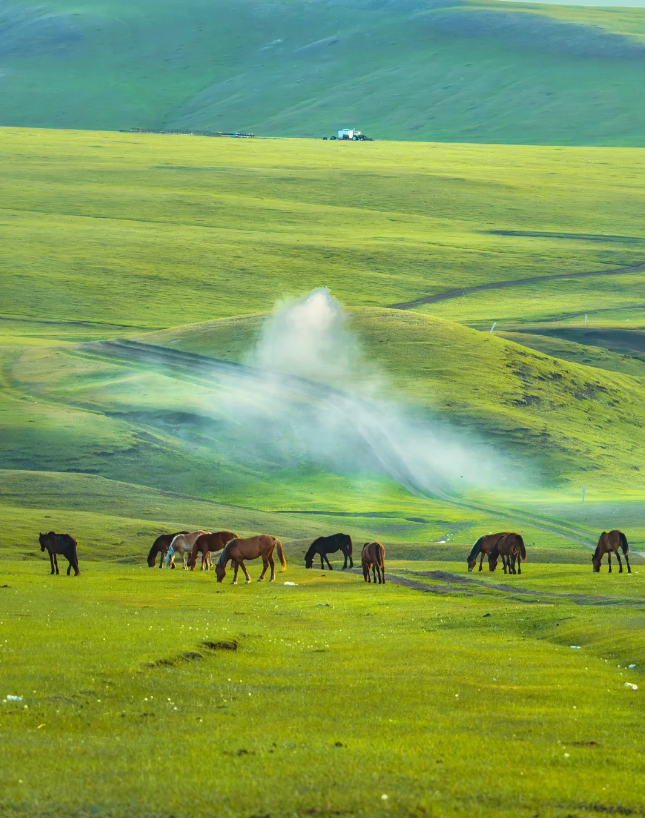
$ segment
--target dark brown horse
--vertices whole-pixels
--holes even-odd
[[[262,581],[269,565],[271,569],[271,581],[275,580],[275,564],[273,558],[273,552],[276,548],[282,567],[282,571],[286,569],[286,562],[281,541],[272,536],[263,534],[251,538],[230,540],[222,552],[216,566],[217,581],[221,583],[226,573],[226,567],[229,561],[233,561],[235,566],[233,584],[237,584],[237,577],[239,566],[243,571],[248,584],[251,580],[244,563],[246,559],[252,560],[262,556],[263,564],[263,570],[258,581]]]
[[[527,553],[523,539],[519,533],[507,533],[502,536],[493,549],[489,557],[489,570],[494,571],[497,566],[499,557],[501,556],[505,575],[508,567],[508,573],[517,574],[521,574],[521,562],[526,561]],[[517,571],[515,566],[517,562]]]
[[[600,572],[603,555],[608,553],[608,571],[612,573],[611,555],[615,552],[619,565],[619,572],[623,572],[622,563],[619,552],[619,548],[622,549],[627,566],[628,573],[631,573],[628,554],[629,550],[629,546],[625,534],[618,530],[612,530],[608,533],[603,531],[598,541],[597,547],[592,557],[593,569],[594,572]]]
[[[483,560],[484,556],[489,557],[494,548],[502,537],[509,533],[507,532],[502,532],[488,535],[480,537],[474,545],[467,559],[468,571],[472,572],[477,562],[477,556],[480,556],[480,560],[479,571],[482,571]]]
[[[331,571],[332,567],[328,559],[327,554],[339,551],[344,555],[344,560],[343,571],[348,567],[353,568],[353,547],[351,537],[345,534],[339,533],[326,537],[320,537],[315,540],[309,548],[305,556],[305,568],[312,568],[314,559],[316,555],[320,556],[322,571],[324,568],[323,558],[326,562]]]
[[[385,584],[384,560],[385,550],[383,545],[377,541],[371,543],[366,543],[362,549],[361,558],[363,573],[365,582],[372,582],[370,575],[370,569],[372,572],[373,580],[376,585],[378,575],[378,584]]]
[[[68,534],[60,534],[50,531],[48,534],[39,534],[39,540],[41,547],[41,552],[48,551],[50,559],[51,569],[51,574],[59,574],[57,559],[58,554],[65,556],[69,563],[67,571],[68,577],[73,567],[75,576],[80,575],[77,553],[77,542],[73,537]]]
[[[197,561],[198,554],[201,553],[202,557],[200,570],[209,570],[212,564],[211,552],[221,551],[225,547],[227,543],[234,539],[239,539],[238,535],[229,531],[221,531],[219,532],[202,534],[196,541],[194,545],[191,553],[189,562],[191,571],[195,569]]]
[[[184,534],[188,533],[187,530],[170,534],[163,534],[156,539],[149,552],[147,559],[147,563],[149,567],[154,567],[156,563],[156,559],[157,555],[160,555],[160,568],[163,568],[164,560],[172,540],[179,534]],[[174,562],[171,568],[175,568]]]

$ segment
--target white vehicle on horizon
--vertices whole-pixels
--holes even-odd
[[[329,139],[332,141],[339,140],[364,141],[374,141],[361,132],[355,129],[344,128],[337,131],[337,136],[332,135]],[[327,139],[327,137],[323,137],[323,141]]]

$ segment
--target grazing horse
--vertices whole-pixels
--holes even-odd
[[[186,553],[191,552],[196,541],[199,537],[210,532],[199,530],[184,534],[179,534],[175,536],[171,543],[167,553],[166,560],[169,568],[174,567],[174,562],[177,552],[181,556],[183,564],[183,570],[187,570],[187,564]]]
[[[187,531],[183,531],[170,534],[165,534],[158,537],[153,544],[149,552],[147,559],[148,567],[155,567],[156,563],[156,558],[159,553],[160,557],[160,568],[163,568],[164,560],[171,543],[174,538],[180,534],[187,534]],[[173,563],[173,568],[175,567]]]
[[[196,566],[198,553],[202,553],[201,570],[209,570],[212,564],[211,552],[221,551],[225,547],[227,543],[234,539],[239,539],[238,535],[232,532],[225,531],[220,532],[204,534],[197,538],[193,547],[190,559],[190,571],[194,570]]]
[[[507,533],[500,538],[488,558],[490,571],[495,571],[498,563],[499,556],[502,556],[502,561],[504,573],[508,573],[517,574],[521,574],[521,562],[526,561],[527,554],[523,538],[518,533]],[[515,567],[517,561],[517,572]]]
[[[619,547],[622,549],[627,566],[628,573],[631,573],[628,554],[629,550],[629,546],[625,534],[618,530],[612,530],[608,533],[603,531],[598,541],[597,547],[592,557],[593,569],[594,572],[600,572],[601,563],[604,554],[608,553],[608,571],[612,573],[611,555],[615,552],[619,565],[619,572],[623,572],[623,567],[619,552]]]
[[[308,569],[312,568],[314,559],[316,555],[320,556],[322,571],[324,568],[323,558],[327,563],[329,570],[333,569],[328,559],[327,554],[336,552],[340,550],[344,556],[344,560],[343,571],[347,568],[349,559],[349,567],[353,569],[353,549],[351,537],[345,534],[339,533],[331,536],[317,538],[309,548],[305,556],[305,565]]]
[[[233,560],[235,567],[233,584],[237,584],[237,577],[239,566],[243,571],[248,584],[251,580],[244,563],[246,559],[252,560],[262,556],[263,564],[263,569],[258,581],[262,581],[269,565],[271,569],[270,582],[275,580],[275,565],[272,552],[276,549],[282,566],[282,571],[286,570],[286,562],[281,541],[272,536],[263,534],[251,538],[243,539],[235,538],[227,544],[219,558],[216,568],[217,582],[222,582],[226,573],[226,567],[229,561]]]
[[[361,558],[364,580],[366,582],[371,583],[370,570],[371,568],[374,582],[376,584],[378,574],[378,584],[385,584],[384,560],[385,550],[383,545],[377,541],[370,543],[366,543],[362,549]]]
[[[468,571],[472,572],[477,562],[477,556],[481,555],[479,569],[481,573],[484,556],[489,557],[494,548],[502,537],[509,533],[507,532],[501,532],[499,533],[487,535],[480,537],[474,545],[467,559]]]
[[[57,559],[57,554],[61,554],[66,557],[69,563],[67,571],[68,577],[73,567],[75,576],[80,575],[77,553],[77,540],[68,534],[57,534],[52,531],[48,533],[38,535],[42,553],[46,548],[50,556],[51,574],[59,574]]]

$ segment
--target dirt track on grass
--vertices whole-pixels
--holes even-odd
[[[634,266],[610,270],[550,275],[533,277],[511,281],[495,282],[477,286],[453,290],[438,294],[424,297],[412,301],[389,305],[389,308],[404,310],[413,309],[418,306],[452,299],[469,294],[487,290],[508,288],[539,282],[577,278],[619,275],[624,275],[632,273],[645,271],[645,263]]]

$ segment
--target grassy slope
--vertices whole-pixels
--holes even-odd
[[[218,815],[444,815],[450,818],[614,813],[637,814],[642,810],[645,755],[642,729],[643,699],[624,685],[643,682],[643,613],[633,606],[642,596],[642,574],[599,577],[570,566],[541,567],[541,579],[525,574],[512,582],[530,591],[525,603],[512,591],[490,592],[485,574],[482,588],[468,594],[448,581],[427,583],[443,595],[424,594],[395,586],[365,587],[359,578],[290,568],[275,586],[215,586],[213,576],[152,571],[133,567],[90,566],[78,580],[48,576],[46,562],[25,564],[3,563],[4,587],[0,592],[3,692],[24,696],[24,702],[0,704],[0,735],[11,750],[0,770],[0,807],[7,818],[30,815],[103,816],[211,816],[216,803]],[[491,756],[506,774],[478,779],[464,773]],[[239,649],[210,652],[202,641],[237,640]],[[599,594],[612,605],[590,605]],[[73,779],[60,770],[75,768]],[[284,588],[284,577],[298,585]]]
[[[186,429],[186,379],[90,353],[69,344],[230,315],[243,316],[139,337],[148,342],[239,360],[251,344],[262,317],[242,314],[271,307],[277,293],[296,293],[326,283],[349,305],[382,305],[469,284],[628,265],[642,261],[642,155],[638,152],[389,144],[349,145],[297,142],[235,142],[198,139],[6,130],[2,218],[4,320],[0,321],[3,397],[2,466],[28,472],[84,472],[108,478],[137,551],[145,549],[149,530],[125,501],[131,484],[269,511],[347,511],[392,515],[397,519],[366,524],[356,517],[350,524],[368,537],[381,533],[398,542],[425,542],[448,537],[466,544],[481,526],[499,527],[499,520],[412,499],[375,471],[328,470],[283,452],[235,450],[241,440],[216,426],[223,421],[213,384],[193,385]],[[591,369],[598,359],[570,356],[573,367],[433,317],[357,308],[352,319],[367,349],[401,393],[430,412],[498,442],[519,470],[561,485],[559,500],[574,498],[583,482],[597,499],[625,491],[635,500],[640,490],[638,448],[643,400],[637,363]],[[624,276],[587,281],[579,294],[581,310],[591,310],[600,289],[628,309],[638,308],[640,277]],[[527,308],[542,292],[556,315],[568,310],[567,282],[546,282],[529,302],[509,301],[506,320],[529,329]],[[469,297],[426,307],[461,321],[497,317],[495,310],[514,290],[485,293],[493,310],[472,314]],[[92,500],[79,504],[62,474],[58,494],[45,505],[84,514],[88,532],[99,509]],[[256,518],[289,539],[302,536],[299,520]],[[33,490],[21,489],[36,527],[42,487],[32,477]],[[12,496],[5,497],[10,532],[23,532]],[[189,524],[184,511],[152,516],[170,526]],[[617,451],[627,467],[615,478],[613,456]],[[561,506],[551,517],[565,519],[573,510]],[[194,428],[194,419],[206,416],[210,428]],[[590,534],[600,522],[577,521]],[[640,533],[640,523],[629,511],[630,524]],[[190,517],[197,526],[205,519],[197,511]],[[250,534],[242,515],[233,521]],[[341,528],[336,517],[323,524]]]
[[[643,145],[644,123],[640,95],[645,59],[638,47],[645,34],[645,14],[642,9],[593,9],[501,3],[447,3],[425,9],[413,3],[322,2],[313,4],[290,0],[279,3],[191,0],[178,6],[168,0],[108,0],[99,6],[56,0],[36,4],[29,0],[12,0],[4,12],[6,33],[1,46],[0,108],[4,125],[119,129],[135,126],[252,130],[267,135],[320,136],[346,124],[358,126],[380,138],[521,143]]]
[[[384,306],[464,286],[544,275],[617,268],[643,262],[644,159],[639,151],[388,144],[343,144],[282,141],[260,142],[7,129],[2,132],[4,161],[0,169],[0,260],[3,270],[3,316],[150,328],[170,326],[270,309],[278,294],[299,293],[325,283],[348,305]],[[497,308],[471,313],[461,302],[432,305],[429,311],[457,320],[499,316]],[[563,306],[550,305],[549,312],[571,310],[562,285],[554,285]],[[620,281],[611,278],[603,292],[625,293]],[[506,294],[486,293],[497,305]]]

